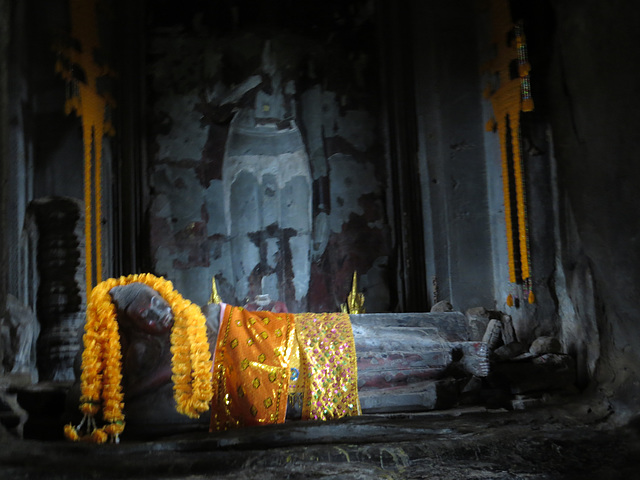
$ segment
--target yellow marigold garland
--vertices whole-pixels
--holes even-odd
[[[77,428],[70,424],[65,426],[64,435],[72,441],[85,440],[102,444],[109,438],[116,442],[124,429],[121,353],[120,339],[116,317],[116,310],[109,292],[112,288],[136,283],[142,283],[154,289],[169,303],[175,318],[171,334],[172,374],[177,412],[192,417],[197,417],[208,409],[212,396],[211,373],[212,364],[204,317],[199,307],[182,297],[173,287],[171,282],[151,274],[140,274],[103,281],[93,289],[87,309],[82,360],[80,410],[85,416]],[[94,418],[101,406],[105,426],[98,428]],[[86,424],[88,435],[82,436],[77,432]]]

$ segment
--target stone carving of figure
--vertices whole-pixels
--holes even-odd
[[[141,283],[134,283],[126,286],[118,286],[111,289],[110,294],[116,308],[120,336],[122,357],[122,385],[125,396],[125,413],[127,420],[127,430],[145,436],[174,432],[198,422],[177,413],[173,397],[172,368],[172,358],[170,336],[173,323],[173,315],[169,305],[155,290]],[[76,382],[68,395],[66,416],[72,418],[76,415],[79,396],[80,362],[79,357],[76,362]],[[209,340],[214,342],[218,323],[208,326],[209,336]]]
[[[121,340],[123,375],[122,384],[125,395],[125,414],[127,418],[127,429],[135,431],[139,424],[138,432],[147,435],[164,432],[166,428],[171,431],[199,422],[176,413],[173,393],[170,334],[173,323],[173,315],[169,305],[155,290],[141,283],[134,283],[126,286],[118,286],[111,289],[110,294],[116,307]],[[217,333],[217,324],[208,327],[210,340],[216,341],[211,332]]]
[[[252,299],[261,292],[283,300],[293,311],[305,311],[311,266],[309,252],[311,244],[312,216],[312,181],[309,160],[302,134],[296,123],[293,81],[282,78],[275,55],[271,51],[270,42],[266,42],[263,53],[261,77],[249,77],[241,91],[248,89],[255,98],[250,106],[245,102],[239,106],[231,122],[225,149],[223,167],[225,210],[227,232],[231,243],[234,290],[238,299]],[[238,93],[225,102],[236,102]]]
[[[450,375],[487,376],[489,367],[487,345],[481,342],[469,342],[464,340],[463,328],[459,323],[437,327],[433,320],[425,322],[418,314],[401,315],[395,321],[392,314],[351,315],[358,365],[359,387],[363,411],[391,411],[418,407],[435,408],[437,398],[425,401],[424,389],[435,391],[432,383]],[[155,430],[148,425],[154,425],[160,430],[196,422],[175,413],[171,377],[170,331],[173,319],[169,306],[156,291],[143,284],[135,283],[113,288],[110,292],[116,306],[121,338],[123,361],[123,384],[128,430],[139,422],[150,435]],[[215,347],[220,317],[220,304],[209,304],[201,308],[206,318],[210,345]],[[416,397],[422,398],[423,405],[416,404]],[[200,423],[207,422],[201,418]]]
[[[155,390],[169,381],[171,377],[171,357],[169,336],[173,322],[173,316],[168,303],[151,288],[142,284],[135,284],[133,288],[121,287],[114,287],[110,292],[117,310],[117,315],[121,339],[123,362],[123,386],[129,399],[133,399],[137,396]]]
[[[0,366],[5,372],[15,376],[24,377],[24,381],[28,383],[34,383],[38,381],[38,377],[36,365],[36,342],[40,329],[39,325],[34,313],[29,307],[24,305],[10,293],[7,297],[7,309],[0,325]]]

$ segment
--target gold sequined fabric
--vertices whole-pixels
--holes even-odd
[[[290,374],[289,364],[292,349],[295,339],[293,315],[263,311],[259,312],[251,312],[239,307],[234,307],[227,305],[224,312],[214,360],[213,373],[213,394],[210,431],[223,430],[235,427],[277,423],[283,423],[285,418]]]
[[[304,313],[295,315],[297,337],[300,350],[301,374],[304,378],[304,395],[302,419],[325,420],[346,416],[361,414],[357,385],[357,359],[353,335],[349,315],[345,313]]]
[[[275,313],[267,311],[254,312],[227,305],[224,311],[213,365],[213,397],[211,409],[211,432],[244,426],[279,423],[285,420],[288,395],[303,396],[302,419],[325,420],[361,414],[357,388],[357,359],[349,315],[341,313],[321,314],[310,313],[296,314]]]

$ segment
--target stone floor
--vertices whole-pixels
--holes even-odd
[[[613,414],[605,407],[595,407],[582,400],[558,406],[548,406],[519,411],[499,409],[493,410],[478,407],[426,413],[367,415],[327,423],[295,422],[269,427],[251,428],[217,434],[198,432],[148,441],[126,440],[119,444],[94,445],[56,441],[18,440],[5,432],[0,438],[0,479],[15,479],[137,478],[150,479],[290,479],[329,478],[352,479],[422,479],[459,480],[466,479],[586,480],[640,479],[640,429],[632,424],[617,426],[611,421]]]

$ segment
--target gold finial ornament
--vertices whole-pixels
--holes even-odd
[[[364,304],[365,299],[363,293],[357,291],[357,272],[354,272],[353,276],[352,287],[350,292],[347,298],[347,303],[341,305],[342,312],[352,314],[358,314],[365,313]]]
[[[222,300],[218,292],[216,282],[215,276],[213,277],[212,278],[212,292],[210,297],[209,304],[217,304],[222,303]]]

